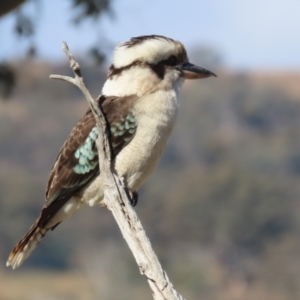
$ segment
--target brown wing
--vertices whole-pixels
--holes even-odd
[[[95,120],[91,111],[89,110],[73,129],[62,147],[58,155],[49,177],[46,193],[46,202],[41,215],[39,225],[42,226],[48,222],[55,214],[70,198],[75,193],[82,189],[85,185],[99,174],[98,159],[96,144],[97,132]],[[118,97],[109,97],[101,96],[99,100],[106,116],[110,131],[110,139],[114,157],[130,142],[134,135],[136,130],[136,121],[131,109],[137,96],[129,96],[124,98]]]
[[[62,147],[58,155],[55,163],[50,174],[46,191],[46,195],[47,203],[49,203],[56,198],[65,194],[65,190],[69,190],[76,186],[81,185],[81,183],[86,182],[90,176],[90,173],[83,174],[79,174],[74,171],[74,168],[79,162],[78,158],[75,157],[75,153],[80,146],[85,142],[89,134],[96,124],[92,113],[89,109],[82,119],[81,119],[73,129],[65,142]],[[95,157],[95,161],[99,158]]]

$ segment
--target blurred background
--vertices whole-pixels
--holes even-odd
[[[100,93],[115,44],[135,36],[150,34],[161,34],[181,41],[186,45],[191,61],[218,74],[218,78],[187,82],[183,87],[181,107],[177,124],[158,169],[141,190],[137,211],[163,266],[177,289],[186,299],[225,300],[289,300],[300,299],[300,41],[300,2],[295,0],[261,0],[161,1],[73,0],[57,1],[10,0],[0,3],[0,266],[0,300],[71,299],[152,299],[146,280],[142,276],[109,211],[99,208],[87,208],[59,226],[45,238],[20,269],[13,271],[4,267],[8,254],[34,221],[43,205],[45,188],[49,173],[58,151],[72,128],[85,112],[88,106],[77,88],[67,83],[49,80],[49,74],[71,74],[60,44],[66,39],[71,50],[80,63],[87,86],[95,97]]]

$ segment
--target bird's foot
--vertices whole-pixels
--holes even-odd
[[[137,205],[139,196],[138,197],[138,192],[135,192],[137,191],[132,192],[128,190],[127,191],[127,192],[129,199],[130,202],[133,207]]]

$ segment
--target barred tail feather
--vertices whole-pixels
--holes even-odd
[[[42,228],[38,225],[38,221],[34,224],[33,224],[27,233],[14,248],[10,254],[6,264],[7,267],[11,266],[12,269],[15,269],[21,266],[21,265],[27,257],[28,257],[45,235],[47,233],[48,229]]]

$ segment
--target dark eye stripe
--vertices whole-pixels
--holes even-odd
[[[167,66],[172,67],[177,65],[178,64],[178,60],[175,55],[171,55],[168,59],[161,61],[155,65],[150,65],[150,66],[152,69],[157,75],[160,79],[162,79],[164,78],[165,70]]]
[[[174,66],[178,63],[177,58],[173,55],[171,55],[167,60],[163,61],[164,64],[168,66]]]

